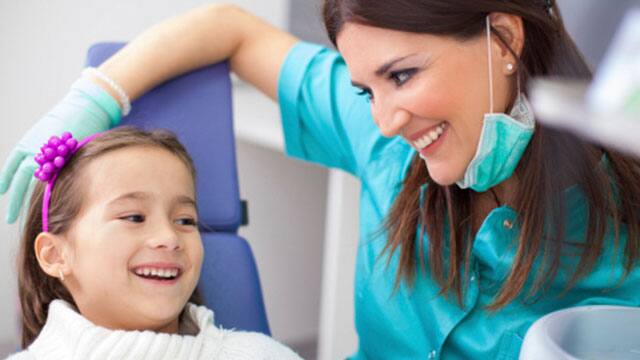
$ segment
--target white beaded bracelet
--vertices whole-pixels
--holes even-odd
[[[103,81],[108,84],[119,97],[119,101],[122,107],[122,117],[126,116],[130,113],[131,109],[131,104],[129,98],[123,88],[119,85],[113,80],[103,73],[96,68],[92,67],[87,67],[82,71],[82,75],[85,76],[91,75],[95,76]]]

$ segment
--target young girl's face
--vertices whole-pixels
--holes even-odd
[[[84,196],[82,210],[66,236],[69,249],[69,275],[65,275],[65,283],[82,314],[95,324],[112,329],[147,330],[175,333],[178,328],[178,317],[196,286],[200,273],[203,251],[198,229],[193,179],[187,167],[178,157],[163,149],[139,146],[112,151],[94,160],[82,171]]]

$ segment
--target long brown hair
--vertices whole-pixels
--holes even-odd
[[[185,164],[192,175],[195,183],[195,168],[191,159],[187,152],[174,135],[166,131],[147,132],[130,127],[123,127],[104,133],[82,147],[63,168],[52,190],[49,211],[49,232],[53,234],[64,234],[69,230],[80,211],[84,199],[82,172],[90,162],[107,153],[120,149],[137,146],[148,146],[167,150],[176,156]],[[75,306],[72,296],[60,280],[46,274],[39,265],[34,249],[35,239],[42,230],[42,204],[44,193],[44,183],[39,182],[35,187],[30,200],[28,213],[22,234],[18,258],[18,276],[19,296],[22,313],[22,345],[25,349],[35,340],[46,322],[49,304],[56,299],[62,299]],[[189,301],[201,304],[197,289]]]
[[[541,260],[545,270],[538,272],[527,296],[538,294],[555,277],[560,266],[561,250],[569,245],[564,233],[565,205],[560,199],[567,184],[576,184],[584,194],[588,208],[586,239],[579,246],[579,261],[565,291],[569,289],[592,269],[603,250],[605,235],[611,224],[615,233],[614,246],[618,246],[621,227],[626,224],[628,237],[624,249],[625,277],[638,262],[640,243],[640,161],[605,147],[597,147],[569,134],[537,124],[534,135],[515,172],[520,184],[512,206],[517,213],[520,232],[511,271],[489,309],[496,310],[513,301],[523,290],[536,260]],[[330,39],[336,46],[336,37],[346,22],[356,23],[401,31],[448,36],[461,41],[483,35],[486,15],[495,12],[513,14],[523,18],[525,37],[524,47],[519,59],[519,75],[525,91],[530,78],[537,76],[550,76],[580,79],[591,79],[591,71],[565,29],[558,6],[548,0],[400,0],[391,2],[383,0],[325,0],[323,12],[325,25]],[[428,234],[428,264],[431,275],[441,288],[441,294],[454,294],[462,306],[464,278],[468,273],[473,237],[473,221],[481,216],[474,205],[480,194],[454,186],[441,186],[431,180],[422,160],[416,156],[385,222],[388,239],[384,252],[390,256],[399,250],[399,265],[396,275],[396,290],[403,279],[412,284],[415,279],[417,262],[424,266],[422,240],[416,246],[416,229],[420,228]],[[498,30],[492,28],[492,33],[507,46]],[[428,187],[421,201],[420,187],[426,183]],[[604,154],[609,166],[598,166]],[[445,239],[445,227],[449,228],[449,236]]]

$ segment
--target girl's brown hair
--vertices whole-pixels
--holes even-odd
[[[489,309],[496,310],[513,301],[523,290],[536,260],[541,260],[544,270],[538,272],[527,296],[534,296],[556,276],[560,265],[561,251],[570,245],[564,235],[565,205],[561,199],[567,184],[576,184],[584,195],[588,208],[586,239],[578,244],[579,259],[572,277],[566,287],[567,291],[591,270],[603,251],[605,235],[612,225],[618,247],[621,225],[626,224],[628,237],[624,249],[625,277],[638,262],[640,240],[640,161],[606,147],[599,148],[572,135],[537,124],[534,135],[515,172],[520,184],[512,206],[517,213],[520,230],[515,257],[508,276]],[[389,2],[384,0],[325,0],[323,13],[325,25],[330,39],[336,46],[336,38],[345,23],[349,22],[402,31],[447,36],[463,41],[484,35],[486,15],[495,12],[512,14],[523,18],[525,41],[518,65],[520,79],[526,92],[528,80],[536,76],[551,76],[590,80],[591,73],[585,61],[565,29],[558,7],[551,0],[402,0]],[[480,215],[474,205],[481,194],[454,186],[441,186],[431,180],[422,160],[416,155],[385,223],[388,236],[385,251],[389,256],[399,250],[399,265],[396,276],[396,290],[403,279],[412,284],[415,278],[417,261],[424,267],[422,240],[416,246],[416,230],[419,226],[428,236],[428,264],[431,275],[441,288],[441,294],[454,293],[462,306],[464,278],[468,271],[474,234],[473,223]],[[428,186],[421,204],[420,187],[426,182]],[[506,45],[498,31],[492,28],[492,34]],[[601,167],[602,155],[606,155],[609,165]],[[445,239],[445,224],[449,224],[449,236]]]
[[[101,156],[113,151],[125,148],[142,146],[159,148],[169,151],[180,159],[189,170],[195,183],[195,168],[191,159],[186,150],[173,134],[162,130],[147,132],[131,127],[122,127],[104,133],[82,147],[62,169],[52,191],[49,210],[49,232],[53,234],[63,234],[69,230],[81,209],[84,196],[82,171],[92,161]],[[18,276],[19,296],[22,313],[22,347],[26,348],[35,340],[46,322],[49,304],[56,299],[62,299],[75,306],[72,296],[59,279],[49,276],[40,267],[35,254],[34,246],[36,238],[42,230],[42,206],[45,184],[40,181],[35,187],[29,203],[28,215],[25,221],[18,257]],[[196,288],[190,300],[200,305],[201,301]]]

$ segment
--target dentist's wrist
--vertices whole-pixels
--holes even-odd
[[[116,99],[102,86],[99,85],[94,81],[86,77],[81,77],[73,83],[71,89],[82,94],[82,96],[88,99],[100,109],[106,117],[104,118],[109,123],[104,125],[105,127],[112,128],[118,125],[122,117],[122,113],[120,105]]]
[[[91,79],[95,83],[102,85],[103,90],[107,92],[115,99],[117,99],[120,105],[122,117],[127,116],[131,110],[131,104],[129,96],[119,84],[110,77],[98,69],[93,67],[87,67],[82,71],[82,75]]]

